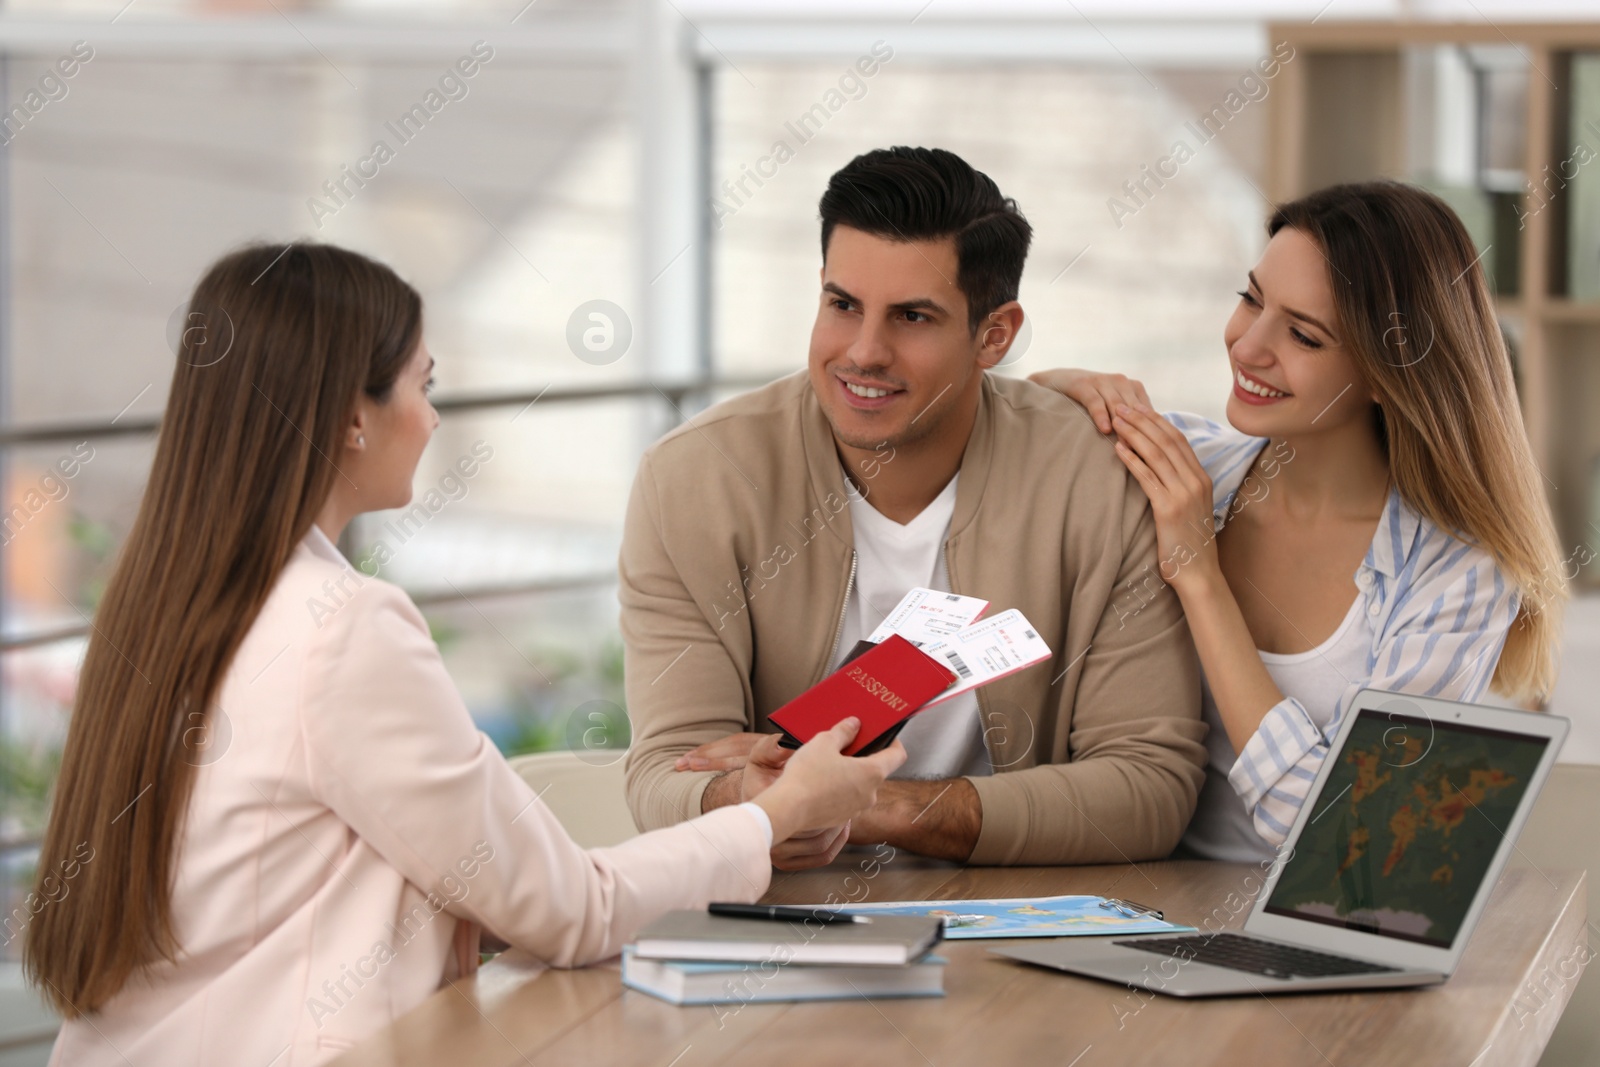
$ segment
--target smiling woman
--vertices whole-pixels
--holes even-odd
[[[1224,333],[1231,359],[1234,382],[1231,401],[1264,408],[1297,396],[1304,406],[1315,405],[1314,422],[1326,415],[1330,406],[1345,397],[1354,386],[1355,369],[1350,359],[1342,357],[1335,332],[1326,323],[1333,320],[1332,292],[1320,281],[1324,270],[1316,242],[1297,229],[1287,229],[1268,245],[1259,265],[1259,274],[1273,278],[1272,306],[1280,312],[1262,323],[1268,299],[1257,270],[1249,271],[1247,288],[1238,292],[1240,301]],[[1281,343],[1300,353],[1326,353],[1322,359],[1289,359],[1275,363],[1272,346]],[[1251,416],[1229,410],[1229,418],[1250,420]],[[1350,399],[1357,406],[1365,399],[1358,395]]]
[[[1119,376],[1052,370],[1033,377],[1082,402],[1152,501],[1161,547],[1161,575],[1181,599],[1205,672],[1204,713],[1210,725],[1208,779],[1184,844],[1205,857],[1243,861],[1267,856],[1284,840],[1353,695],[1365,686],[1474,701],[1491,685],[1504,696],[1534,704],[1554,682],[1558,609],[1564,594],[1553,524],[1522,424],[1511,369],[1479,259],[1458,217],[1433,194],[1395,182],[1334,186],[1278,208],[1268,224],[1270,240],[1223,332],[1233,382],[1226,408],[1229,427],[1184,414],[1155,415],[1141,384]]]

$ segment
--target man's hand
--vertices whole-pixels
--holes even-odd
[[[772,734],[753,735],[758,739],[749,749],[748,756],[739,770],[733,773],[739,774],[740,790],[736,803],[752,800],[778,781],[784,767],[796,751],[782,746],[778,743],[780,735]]]
[[[698,746],[678,757],[674,769],[678,771],[727,771],[736,770],[744,766],[757,743],[766,735],[746,732],[732,734]]]
[[[775,781],[792,751],[776,745],[777,735],[754,733],[736,733],[696,747],[678,758],[674,769],[678,771],[716,771],[721,772],[711,779],[702,794],[701,813],[752,799]],[[765,738],[770,743],[762,765],[754,772],[756,779],[751,789],[745,789],[744,774],[751,755]]]
[[[982,826],[982,806],[976,790],[966,778],[943,780],[889,780],[879,788],[876,803],[853,820],[850,841],[853,845],[887,843],[897,848],[936,858],[965,862],[975,846]]]

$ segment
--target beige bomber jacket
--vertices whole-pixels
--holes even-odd
[[[981,832],[969,862],[977,865],[1117,862],[1162,857],[1172,851],[1192,814],[1203,778],[1205,727],[1199,716],[1199,664],[1178,600],[1157,574],[1157,537],[1147,498],[1081,409],[1059,394],[1029,382],[986,373],[975,423],[964,454],[945,556],[952,591],[991,600],[989,614],[1018,607],[1055,651],[1053,659],[978,690],[977,698],[994,775],[971,777],[982,804]],[[733,732],[771,729],[767,716],[823,677],[834,653],[855,564],[847,485],[829,425],[804,371],[712,407],[658,440],[641,458],[628,506],[619,569],[626,698],[633,732],[627,768],[627,800],[641,830],[659,828],[696,816],[711,773],[674,771],[674,759],[689,748]],[[858,475],[869,498],[877,464],[893,464],[887,446]]]

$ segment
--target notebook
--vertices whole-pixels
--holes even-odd
[[[840,964],[900,967],[922,956],[943,937],[944,924],[937,918],[910,916],[875,916],[870,924],[838,923],[808,923],[713,916],[702,910],[672,911],[640,931],[633,944],[633,955],[641,959],[752,962],[780,961],[807,964]]]
[[[635,955],[630,946],[624,948],[622,963],[623,985],[679,1005],[893,997],[943,996],[945,958],[930,953],[904,967],[832,965],[782,966],[773,961],[732,963],[726,962],[643,959]]]

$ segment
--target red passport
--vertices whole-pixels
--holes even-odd
[[[847,755],[866,754],[888,744],[907,718],[956,681],[956,674],[896,633],[844,663],[838,670],[770,715],[770,720],[801,744],[847,717],[856,716],[862,724],[854,742],[843,751]]]

